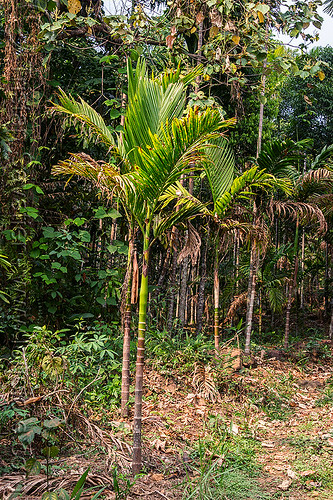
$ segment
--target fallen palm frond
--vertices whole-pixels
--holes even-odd
[[[64,471],[64,475],[56,477],[47,478],[45,474],[40,474],[27,478],[25,474],[7,475],[0,477],[0,497],[4,500],[10,500],[17,497],[25,498],[31,500],[36,499],[40,499],[45,491],[56,492],[57,490],[64,489],[70,492],[82,475],[81,473],[72,473],[68,474],[68,471]],[[85,483],[85,489],[89,489],[94,488],[95,494],[97,488],[106,487],[103,492],[104,499],[114,499],[115,497],[113,492],[112,481],[110,476],[102,474],[88,474]],[[80,498],[81,500],[90,499],[94,492],[90,491],[85,494],[83,493]]]
[[[220,395],[217,388],[215,380],[216,378],[216,373],[214,368],[210,365],[205,365],[198,363],[195,366],[192,380],[192,384],[195,389],[198,396],[211,401],[215,402],[220,400]]]
[[[96,424],[92,422],[85,416],[79,412],[75,412],[75,418],[79,419],[86,428],[89,436],[94,441],[99,441],[104,448],[108,456],[108,460],[109,468],[115,464],[116,464],[125,469],[128,469],[132,458],[132,447],[125,442],[114,436],[113,434],[102,429]]]

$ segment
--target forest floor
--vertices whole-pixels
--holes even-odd
[[[260,362],[255,368],[229,373],[223,391],[216,391],[208,369],[199,376],[196,372],[190,380],[177,372],[164,374],[150,366],[145,369],[145,395],[143,407],[143,432],[145,473],[132,486],[130,477],[123,472],[129,464],[130,446],[132,431],[131,420],[122,421],[117,413],[110,414],[107,424],[99,420],[99,414],[91,415],[88,419],[78,414],[77,418],[93,441],[68,452],[66,457],[54,460],[53,479],[55,487],[73,484],[84,470],[90,467],[87,486],[110,484],[101,497],[112,499],[198,499],[249,500],[274,499],[305,500],[315,498],[326,500],[333,499],[333,392],[332,365],[327,361],[301,367],[294,363],[272,359]],[[45,486],[45,474],[28,479],[20,471],[11,474],[5,473],[0,478],[0,498],[9,499],[20,483],[22,489],[17,498],[38,499]],[[8,462],[10,453],[8,448],[0,460],[2,467]],[[116,459],[119,465],[115,475],[110,472]],[[93,495],[87,491],[81,499],[90,499]],[[3,439],[0,444],[2,450],[6,449],[6,443]]]

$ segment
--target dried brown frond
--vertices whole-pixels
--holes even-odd
[[[97,425],[82,414],[78,412],[75,412],[75,418],[80,420],[93,442],[99,441],[106,451],[108,458],[108,462],[111,468],[112,465],[116,464],[125,469],[129,468],[129,464],[131,463],[132,451],[132,447],[125,442],[119,439],[110,432],[106,432]]]
[[[31,499],[40,499],[45,491],[55,492],[61,488],[71,492],[82,474],[78,473],[72,473],[68,474],[68,471],[64,471],[64,475],[46,479],[47,475],[41,474],[27,478],[25,474],[5,475],[0,478],[0,497],[4,500],[9,500],[16,497],[17,488],[21,485],[20,496]],[[114,495],[111,481],[109,475],[99,474],[95,474],[89,473],[85,483],[86,488],[107,486],[103,493],[103,497],[107,499],[114,499]],[[82,493],[81,500],[91,498],[92,491],[86,494]]]
[[[270,234],[269,229],[265,222],[261,219],[255,224],[249,225],[249,230],[246,236],[247,241],[250,241],[253,245],[259,249],[262,256],[264,255],[268,247]]]
[[[323,233],[327,231],[327,225],[325,217],[321,209],[317,205],[313,205],[309,203],[300,202],[284,201],[271,200],[269,209],[271,218],[273,219],[274,215],[277,214],[281,217],[289,218],[295,221],[298,217],[300,223],[303,224],[314,222],[317,222],[319,232]]]
[[[247,299],[247,292],[243,292],[243,293],[239,295],[234,297],[234,299],[229,308],[226,316],[223,322],[225,324],[235,317],[236,312],[239,308],[240,307],[246,303]]]
[[[215,402],[220,400],[220,395],[217,388],[215,380],[216,380],[216,374],[213,367],[209,365],[204,365],[197,363],[194,371],[192,380],[192,384],[195,389],[198,396],[211,401]]]
[[[179,264],[188,257],[190,257],[192,262],[193,267],[196,263],[200,252],[201,243],[201,239],[199,234],[190,222],[188,222],[188,227],[187,238],[184,246],[180,252],[177,259],[177,263]]]
[[[310,181],[314,182],[312,181],[319,182],[323,180],[328,180],[332,182],[333,180],[332,172],[329,170],[325,168],[319,168],[315,170],[310,170],[303,175],[299,182],[299,186]]]

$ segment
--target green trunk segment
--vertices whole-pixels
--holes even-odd
[[[125,303],[124,318],[123,325],[124,329],[123,350],[122,374],[121,397],[121,413],[122,417],[128,417],[129,411],[129,396],[130,374],[130,335],[131,313],[131,291],[132,269],[133,245],[133,238],[130,233],[128,259],[127,265],[128,281],[126,290]]]
[[[142,425],[142,404],[143,382],[144,356],[145,344],[146,319],[148,299],[148,272],[149,250],[149,229],[148,227],[144,236],[143,263],[139,301],[139,314],[138,337],[136,369],[135,390],[134,422],[133,439],[133,452],[132,471],[134,475],[138,474],[140,472],[142,465],[141,429]]]
[[[219,277],[218,273],[219,269],[219,231],[217,234],[215,248],[214,271],[214,339],[215,349],[218,350],[219,348]]]

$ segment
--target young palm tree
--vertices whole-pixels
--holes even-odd
[[[67,160],[59,163],[53,170],[55,174],[79,175],[92,181],[109,195],[114,194],[118,197],[129,220],[134,220],[140,229],[143,242],[143,258],[139,304],[139,317],[136,374],[134,420],[133,473],[139,473],[141,466],[141,438],[144,349],[148,295],[148,261],[152,242],[180,221],[191,218],[204,210],[204,206],[193,197],[184,196],[182,192],[177,190],[171,196],[172,188],[182,176],[207,163],[209,159],[207,152],[211,140],[220,136],[222,129],[230,125],[232,121],[222,121],[218,110],[207,110],[200,114],[195,110],[190,110],[185,118],[179,118],[183,111],[185,102],[184,83],[177,83],[173,74],[164,75],[160,78],[148,78],[144,62],[140,61],[134,75],[130,63],[128,67],[129,88],[128,95],[128,107],[121,141],[117,145],[109,139],[108,131],[99,120],[98,124],[103,134],[101,139],[110,144],[115,157],[119,159],[119,168],[107,162],[97,162],[84,153],[73,155]],[[90,109],[87,109],[85,123],[91,125]],[[56,110],[68,112],[65,106],[57,106]],[[94,123],[98,122],[95,115]]]
[[[291,258],[293,262],[292,271],[292,276],[289,281],[289,285],[286,309],[286,319],[284,341],[284,346],[287,347],[289,342],[290,316],[293,295],[297,285],[298,265],[299,226],[303,224],[315,221],[318,225],[319,233],[326,232],[326,223],[324,215],[318,204],[320,196],[327,191],[327,186],[332,183],[332,176],[330,171],[324,168],[327,161],[333,153],[333,147],[325,147],[312,163],[309,171],[300,174],[297,167],[304,156],[303,150],[308,144],[308,140],[300,141],[296,143],[290,140],[286,141],[275,141],[265,146],[257,160],[258,164],[266,169],[278,178],[288,177],[292,184],[287,195],[279,199],[271,199],[268,209],[273,217],[293,219],[296,223],[294,243]]]

